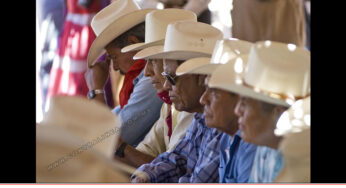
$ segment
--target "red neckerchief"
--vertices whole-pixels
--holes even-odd
[[[146,61],[141,59],[140,60],[136,60],[129,70],[125,75],[124,81],[119,96],[119,102],[122,110],[126,104],[127,104],[134,87],[133,82],[133,81],[141,72],[145,66],[146,65]]]
[[[172,103],[169,97],[169,92],[167,91],[163,91],[159,93],[157,93],[157,94],[160,99],[167,104],[171,105]],[[170,108],[168,116],[166,118],[166,122],[168,126],[168,135],[170,139],[172,132],[172,117],[171,110]]]

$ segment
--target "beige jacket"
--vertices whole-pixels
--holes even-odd
[[[183,136],[185,136],[186,131],[193,119],[193,113],[184,112],[180,112],[176,110],[173,106],[164,103],[161,108],[160,117],[146,136],[142,142],[138,145],[136,149],[151,156],[156,157],[160,154],[167,151],[172,151]],[[173,131],[170,139],[169,140],[168,133],[168,127],[165,120],[168,115],[170,108],[172,108],[172,127]]]
[[[252,42],[264,40],[269,40],[287,43],[292,43],[304,48],[306,39],[305,26],[305,21],[303,5],[303,0],[233,0],[233,9],[231,10],[232,24],[232,37]]]

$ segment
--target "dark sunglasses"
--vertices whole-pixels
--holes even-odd
[[[164,72],[162,72],[161,75],[165,77],[166,80],[170,82],[171,85],[175,85],[176,83],[175,79],[176,77],[177,76],[173,77],[171,75]]]

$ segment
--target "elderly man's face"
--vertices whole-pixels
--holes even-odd
[[[234,110],[236,106],[238,99],[239,98],[237,94],[234,94],[224,90],[215,88],[207,88],[201,98],[200,101],[201,104],[204,105],[204,111],[205,119],[207,126],[216,128],[230,135],[234,135],[238,129],[238,117],[235,115]]]
[[[121,48],[119,48],[112,46],[106,46],[106,50],[109,58],[112,60],[113,64],[113,68],[116,72],[117,71],[119,70],[121,74],[125,75],[133,64],[133,56],[138,52],[131,52],[123,53],[121,52]]]
[[[175,85],[172,85],[167,79],[164,84],[164,89],[169,91],[170,100],[173,102],[175,107],[178,111],[197,112],[196,109],[202,109],[202,105],[198,102],[205,89],[203,84],[205,76],[188,74],[177,77],[175,73],[178,66],[178,61],[174,60],[164,60],[164,72],[170,76],[175,81]]]
[[[244,141],[255,144],[261,145],[269,139],[267,138],[272,138],[274,134],[274,131],[277,119],[277,116],[275,116],[272,109],[267,111],[263,109],[262,102],[255,99],[250,98],[246,97],[241,97],[239,100],[235,109],[235,113],[240,118],[238,119],[239,127],[242,132],[242,137]]]
[[[165,81],[165,79],[161,74],[163,71],[163,60],[161,59],[148,59],[147,62],[144,73],[145,76],[150,77],[151,80],[153,85],[157,91],[158,93],[162,91],[163,91],[163,85]]]

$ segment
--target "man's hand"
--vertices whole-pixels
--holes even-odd
[[[108,57],[103,61],[97,62],[96,64],[89,68],[89,66],[84,76],[88,86],[89,90],[98,89],[103,89],[108,78],[109,74],[110,57],[109,59]]]

